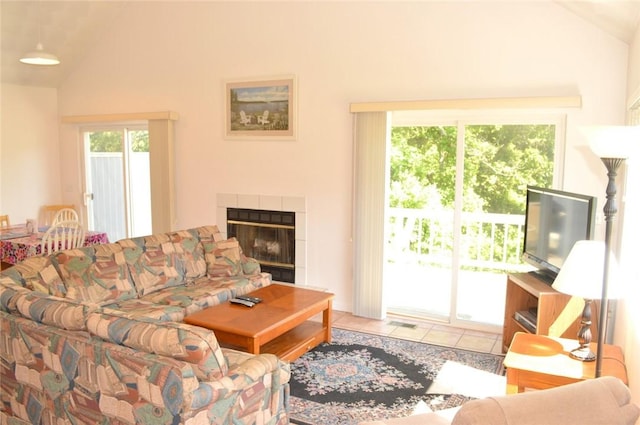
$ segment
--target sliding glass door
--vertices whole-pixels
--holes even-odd
[[[390,158],[390,184],[387,203],[388,242],[385,249],[386,265],[385,274],[386,302],[389,310],[398,313],[421,315],[447,319],[451,310],[451,290],[454,244],[454,214],[457,138],[458,128],[454,125],[436,126],[396,126],[392,128]]]
[[[439,319],[450,323],[470,322],[489,327],[502,326],[505,292],[506,272],[525,270],[520,258],[526,189],[526,185],[553,186],[554,171],[559,175],[556,158],[556,141],[559,131],[560,120],[547,120],[540,123],[523,121],[514,123],[483,120],[478,123],[470,120],[446,121],[427,123],[417,120],[414,112],[409,117],[395,112],[389,153],[390,175],[387,203],[387,243],[385,247],[385,301],[389,312]]]
[[[131,127],[100,129],[87,129],[83,131],[85,159],[85,196],[88,219],[88,228],[106,231],[111,241],[129,237],[152,234],[149,147],[149,136],[146,126]]]

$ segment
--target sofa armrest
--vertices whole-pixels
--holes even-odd
[[[592,424],[623,425],[633,425],[640,414],[640,409],[632,403],[629,389],[616,377],[601,377],[545,390],[527,392],[514,395],[495,397],[471,401],[464,404],[452,421],[452,425],[482,425],[486,424],[499,425],[540,425]]]
[[[31,292],[32,291],[17,284],[7,276],[3,275],[0,275],[0,310],[9,313],[19,313],[17,306],[18,295]]]
[[[196,409],[215,410],[217,415],[216,419],[221,423],[281,423],[281,420],[273,421],[273,417],[286,418],[288,409],[290,369],[289,364],[270,354],[249,355],[241,352],[239,358],[245,360],[238,363],[230,369],[228,375],[216,381],[202,382],[194,400],[201,402],[192,406]],[[227,406],[225,410],[215,409],[215,404]],[[227,356],[230,350],[225,350]]]
[[[66,299],[40,293],[40,292],[29,291],[25,293],[19,293],[16,297],[16,305],[17,309],[22,316],[30,319],[36,322],[68,330],[81,331],[86,330],[85,323],[85,318],[88,312],[97,307],[79,303],[73,300]]]
[[[1,272],[0,275],[3,279],[8,279],[17,285],[21,286],[30,290],[65,298],[66,288],[57,270],[48,256],[35,256],[28,258]]]

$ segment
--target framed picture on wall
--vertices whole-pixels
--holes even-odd
[[[225,137],[229,139],[256,140],[296,140],[296,81],[294,75],[267,79],[243,80],[225,80]]]

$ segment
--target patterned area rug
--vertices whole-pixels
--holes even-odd
[[[441,393],[430,391],[430,387],[444,388],[448,385],[434,385],[439,373],[445,364],[459,364],[466,368],[472,368],[495,377],[503,374],[502,356],[480,353],[381,336],[338,329],[333,328],[333,343],[320,345],[291,364],[292,373],[290,406],[292,423],[315,425],[356,425],[359,421],[383,419],[410,415],[417,404],[426,405],[433,411],[458,406],[474,397],[467,395],[447,392]]]

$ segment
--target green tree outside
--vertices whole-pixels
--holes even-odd
[[[472,212],[476,211],[519,214],[524,214],[526,185],[550,186],[553,179],[554,125],[478,125],[466,127],[465,148],[464,210]],[[456,149],[457,127],[445,126],[425,127],[393,127],[392,132],[389,206],[407,208],[439,207],[430,202],[439,197],[440,207],[453,208],[455,193]]]
[[[552,184],[555,135],[555,125],[470,125],[465,128],[465,145],[462,211],[469,212],[523,215],[525,211],[526,191],[527,184],[548,187]],[[432,211],[453,211],[455,195],[457,128],[453,126],[393,127],[391,135],[389,206],[393,208],[428,209]],[[473,224],[463,224],[462,233],[472,239],[493,240],[495,252],[490,252],[491,244],[483,245],[479,254],[475,252],[478,247],[463,247],[462,255],[479,256],[497,261],[506,261],[500,244],[505,238],[510,245],[507,256],[518,263],[520,247],[514,245],[518,235],[505,235],[503,227],[493,228],[489,225],[478,226]],[[426,240],[440,230],[432,228],[426,220],[416,232],[423,240],[413,242],[412,246],[427,246]],[[440,249],[450,249],[449,245]]]
[[[99,132],[90,133],[90,152],[123,152],[123,133],[119,131],[101,131]],[[147,130],[134,130],[129,132],[131,138],[132,136],[132,152],[149,152],[149,136]]]

